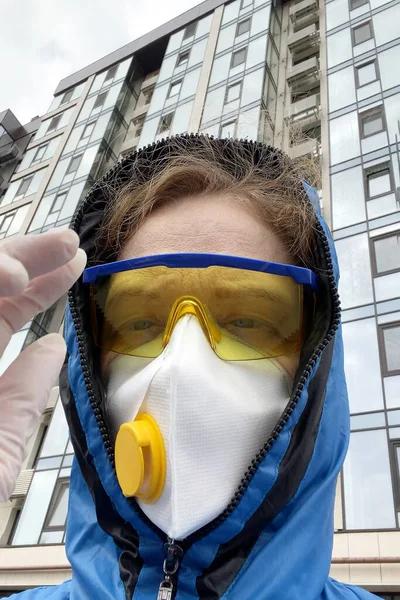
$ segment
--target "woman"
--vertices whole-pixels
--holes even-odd
[[[315,204],[315,191],[304,183],[294,165],[281,152],[253,142],[211,139],[192,135],[164,140],[123,160],[95,185],[76,213],[72,225],[88,258],[88,268],[71,289],[65,327],[68,356],[61,373],[60,389],[77,460],[72,468],[66,550],[73,569],[73,579],[57,587],[24,592],[26,598],[179,599],[330,600],[341,598],[373,598],[369,592],[329,579],[333,532],[333,510],[336,482],[348,445],[349,423],[337,289],[338,270],[332,240]],[[25,298],[33,295],[41,308],[53,302],[82,270],[82,250],[76,256],[76,240],[70,232],[51,233],[36,239],[10,240],[2,248],[8,257],[3,275],[15,274],[6,294],[20,297],[2,300],[4,334],[16,329],[34,315]],[[14,387],[15,373],[25,367],[32,376],[47,357],[47,379],[36,382],[32,395],[45,399],[63,349],[57,336],[49,336],[24,351],[2,379],[3,397],[22,394]],[[6,424],[14,441],[21,426],[26,401],[23,397]],[[5,463],[11,483],[19,469],[21,449]],[[51,242],[55,251],[42,263],[45,250]]]

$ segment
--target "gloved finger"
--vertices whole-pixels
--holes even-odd
[[[51,271],[69,262],[75,255],[79,246],[79,238],[73,230],[65,230],[53,229],[46,233],[38,235],[29,235],[13,238],[3,241],[0,245],[0,285],[0,295],[16,295],[22,292],[24,288],[8,293],[2,293],[3,288],[7,289],[10,285],[10,280],[15,276],[15,272],[20,273],[25,270],[30,280]],[[21,264],[18,268],[15,260]],[[6,259],[16,259],[11,261]]]
[[[69,289],[78,278],[82,272],[86,264],[86,254],[82,249],[78,249],[78,251],[73,259],[61,267],[34,279],[29,283],[24,293],[19,296],[0,298],[0,356],[8,344],[12,334],[19,330],[23,325],[35,317],[35,315],[47,309]]]
[[[46,406],[51,389],[55,384],[65,356],[65,342],[60,334],[49,334],[27,347],[9,367],[0,379],[0,501],[6,501],[12,493],[25,456],[27,444],[31,436],[37,427],[41,416]]]

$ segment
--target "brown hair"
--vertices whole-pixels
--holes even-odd
[[[312,185],[317,182],[318,168],[308,160],[297,163],[279,151],[259,144],[245,143],[232,140],[213,140],[204,136],[197,136],[191,147],[188,136],[169,139],[167,152],[149,154],[132,158],[128,181],[116,192],[113,188],[112,182],[108,182],[103,190],[110,199],[106,213],[97,242],[99,249],[112,248],[114,253],[118,253],[139,227],[145,217],[160,205],[188,196],[196,196],[200,200],[203,195],[221,194],[243,204],[258,215],[280,238],[296,264],[311,266],[315,240],[315,213],[306,195],[302,182],[306,179]]]

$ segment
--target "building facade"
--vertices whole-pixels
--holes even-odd
[[[349,452],[337,489],[332,576],[358,584],[389,600],[400,599],[400,77],[400,0],[290,0],[283,4],[269,0],[207,0],[186,13],[60,82],[47,113],[22,127],[9,110],[0,115],[0,238],[67,226],[76,207],[94,181],[121,156],[171,134],[202,131],[214,136],[248,138],[278,146],[295,158],[311,155],[322,166],[321,196],[324,215],[332,229],[340,261],[346,371],[351,409],[351,439]],[[56,386],[37,433],[31,441],[28,455],[10,501],[0,506],[0,596],[35,585],[59,583],[71,575],[63,546],[70,470],[73,454]],[[14,335],[0,362],[0,374],[27,344],[47,332],[61,329],[65,299],[61,300]]]

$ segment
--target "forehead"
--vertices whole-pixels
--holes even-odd
[[[119,257],[121,259],[164,253],[189,252],[228,254],[289,264],[293,262],[280,239],[258,216],[243,205],[229,197],[214,195],[210,196],[183,198],[166,204],[158,208],[146,217],[142,225],[132,238],[128,241]]]

